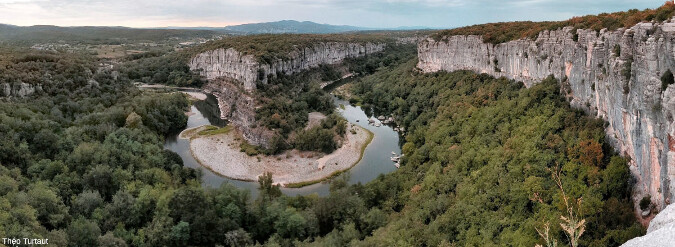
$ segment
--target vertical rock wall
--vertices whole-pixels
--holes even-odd
[[[385,44],[368,43],[364,44],[329,42],[327,43],[318,43],[310,47],[295,50],[286,55],[286,59],[279,59],[269,64],[261,63],[252,55],[246,55],[231,48],[211,50],[197,55],[189,63],[190,68],[208,79],[209,83],[205,87],[206,91],[213,94],[218,98],[221,117],[228,120],[242,132],[245,139],[251,144],[266,147],[274,136],[274,132],[264,127],[257,126],[255,115],[256,104],[255,91],[257,83],[266,83],[269,75],[284,74],[288,75],[325,64],[335,64],[340,63],[346,58],[359,57],[384,50]]]
[[[675,125],[673,119],[675,112],[675,84],[662,90],[661,76],[668,70],[675,72],[675,23],[641,23],[631,28],[612,31],[576,30],[579,38],[574,41],[572,28],[541,32],[536,40],[523,39],[495,45],[482,42],[481,36],[450,36],[438,41],[429,38],[418,45],[419,60],[418,68],[425,72],[468,70],[522,81],[528,88],[550,75],[562,80],[561,90],[573,107],[581,109],[608,122],[606,130],[608,139],[614,148],[630,160],[630,169],[637,180],[635,198],[636,202],[648,193],[656,205],[661,208],[675,200]]]
[[[348,43],[329,42],[325,43],[319,43],[309,47],[301,48],[295,50],[286,55],[287,59],[278,59],[271,63],[261,63],[252,55],[246,55],[239,52],[232,48],[224,49],[217,49],[199,54],[192,59],[189,65],[192,70],[199,71],[201,75],[210,80],[223,77],[231,78],[241,82],[243,87],[247,90],[251,90],[255,89],[257,80],[266,83],[268,75],[275,75],[279,73],[283,73],[288,75],[312,68],[324,64],[334,64],[342,62],[345,58],[358,57],[381,51],[385,48],[385,44],[380,44],[368,43],[364,44]]]

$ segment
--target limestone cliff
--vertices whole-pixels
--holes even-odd
[[[620,247],[652,247],[675,246],[675,205],[670,205],[657,215],[650,223],[646,236],[635,238],[625,243]]]
[[[325,43],[318,43],[312,46],[296,49],[287,54],[286,59],[278,59],[270,63],[260,63],[257,58],[252,55],[245,55],[232,48],[226,49],[222,48],[201,53],[192,58],[189,65],[192,70],[199,71],[200,74],[210,80],[225,77],[234,79],[241,82],[242,86],[247,90],[254,90],[258,81],[265,83],[270,75],[275,75],[278,73],[291,74],[295,73],[324,64],[334,64],[342,62],[345,58],[358,57],[368,54],[382,51],[386,45],[382,44],[368,43],[363,44],[351,43],[327,42]]]
[[[190,68],[208,79],[209,83],[205,87],[206,91],[215,95],[218,99],[222,118],[226,119],[239,128],[248,142],[255,145],[267,147],[274,133],[266,128],[257,126],[255,115],[256,104],[255,93],[256,83],[266,83],[269,76],[274,76],[282,73],[288,75],[319,66],[323,64],[334,64],[341,63],[345,58],[358,57],[381,51],[385,48],[385,44],[367,43],[363,44],[351,43],[328,42],[315,44],[309,47],[295,49],[286,55],[286,59],[278,59],[269,64],[259,62],[257,58],[252,55],[245,55],[231,48],[213,50],[198,54],[189,63]]]
[[[441,40],[427,39],[418,45],[419,59],[418,68],[425,72],[471,70],[499,77],[503,76],[523,82],[528,87],[551,75],[562,80],[561,89],[573,107],[581,109],[608,122],[606,133],[613,147],[630,160],[630,169],[637,180],[635,197],[636,201],[649,194],[660,210],[675,198],[675,125],[673,119],[675,112],[675,84],[662,90],[661,76],[668,70],[675,71],[675,23],[641,23],[631,28],[612,31],[577,30],[578,40],[573,34],[573,29],[568,27],[554,31],[545,31],[539,34],[536,40],[522,39],[495,45],[483,42],[480,36],[457,36],[445,37]]]

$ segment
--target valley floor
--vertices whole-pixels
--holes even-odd
[[[190,149],[192,154],[199,163],[206,168],[211,170],[220,175],[233,179],[247,181],[257,181],[258,177],[266,172],[272,172],[275,182],[286,187],[299,187],[317,183],[350,169],[360,161],[367,146],[373,138],[373,133],[356,125],[348,124],[345,140],[341,147],[332,153],[327,155],[315,152],[303,152],[296,150],[290,150],[278,155],[268,156],[262,155],[250,156],[240,150],[242,142],[241,134],[234,130],[227,133],[201,136],[198,134],[205,126],[184,130],[179,136],[183,139],[190,139]]]

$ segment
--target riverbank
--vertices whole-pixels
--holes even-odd
[[[342,146],[331,154],[324,154],[316,152],[303,152],[296,150],[290,150],[278,155],[268,156],[263,155],[249,156],[241,150],[240,145],[244,142],[240,133],[235,130],[221,131],[221,133],[205,132],[208,126],[202,126],[184,130],[178,137],[190,140],[190,150],[194,158],[204,167],[222,176],[232,179],[246,181],[256,181],[259,176],[266,172],[273,173],[275,183],[280,184],[285,187],[297,188],[317,183],[337,175],[355,166],[363,157],[366,148],[373,138],[373,133],[357,125],[349,124]]]

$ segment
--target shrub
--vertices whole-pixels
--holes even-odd
[[[330,129],[324,129],[319,126],[317,126],[308,130],[304,130],[300,132],[295,140],[295,147],[300,150],[307,151],[318,151],[326,153],[331,153],[337,148],[337,144],[334,139],[335,133]]]
[[[651,204],[651,197],[649,195],[642,198],[639,203],[640,209],[644,211],[645,209],[646,211]]]
[[[662,76],[661,78],[662,86],[662,92],[666,90],[668,86],[675,83],[675,79],[672,72],[668,69]]]
[[[621,72],[625,79],[629,81],[632,76],[632,60],[628,60],[624,65],[624,67]]]

